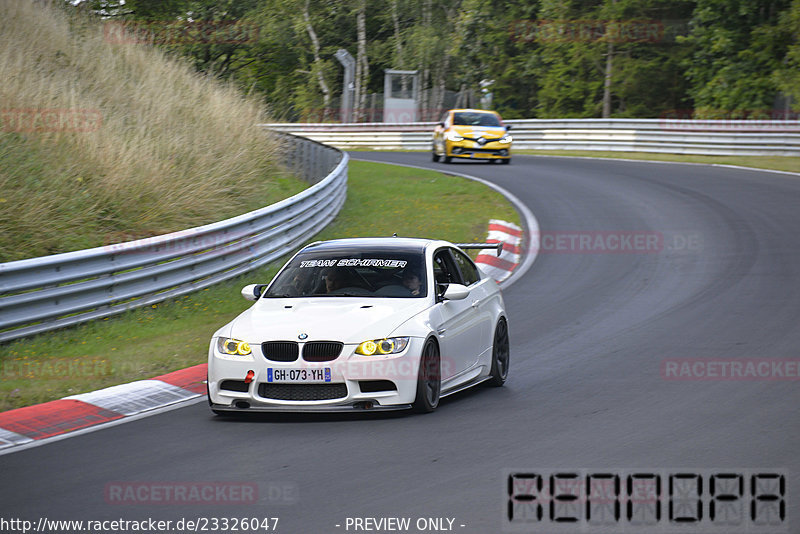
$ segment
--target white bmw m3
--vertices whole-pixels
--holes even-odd
[[[482,273],[462,249],[471,248],[499,248],[496,244],[454,245],[445,241],[391,237],[347,239],[313,243],[300,250],[268,284],[247,285],[241,293],[255,304],[215,333],[210,343],[208,369],[208,400],[212,410],[219,414],[232,411],[338,411],[408,409],[429,413],[437,408],[440,398],[483,382],[499,387],[505,382],[509,367],[508,324],[501,292],[496,282]]]

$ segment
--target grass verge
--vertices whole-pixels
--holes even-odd
[[[734,165],[738,166],[800,173],[800,158],[776,156],[715,156],[693,155],[650,153],[633,152],[593,151],[551,151],[529,150],[514,150],[515,154],[583,157],[661,161],[726,165]]]
[[[268,120],[263,104],[254,97],[244,97],[234,86],[197,74],[191,65],[150,46],[110,41],[104,21],[53,2],[27,2],[0,0],[0,211],[0,263],[163,234],[228,218],[286,198],[307,186],[278,167],[281,150],[280,141],[255,125]]]
[[[121,383],[148,378],[207,361],[208,342],[213,332],[250,305],[238,292],[245,283],[268,281],[284,261],[280,261],[261,270],[190,295],[107,319],[10,343],[0,346],[0,411],[34,404]],[[410,237],[432,237],[455,241],[484,240],[489,218],[498,218],[519,224],[519,216],[503,196],[483,184],[434,172],[375,163],[351,161],[347,201],[336,220],[316,236],[314,240],[348,237],[400,235]]]

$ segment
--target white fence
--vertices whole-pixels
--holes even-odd
[[[160,236],[90,249],[0,264],[0,342],[112,315],[198,290],[262,266],[296,249],[330,222],[344,203],[347,185],[348,155],[340,151],[306,139],[286,135],[288,167],[313,185],[299,194],[272,205],[224,221]]]
[[[800,120],[695,120],[666,119],[542,119],[508,120],[504,122],[512,126],[513,148],[537,150],[576,150],[650,152],[707,155],[753,155],[800,156]],[[383,149],[430,150],[434,121],[400,124],[369,123],[335,124],[322,123],[264,124],[260,126],[274,130],[300,135],[342,149],[370,148]]]

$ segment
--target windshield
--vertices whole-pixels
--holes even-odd
[[[491,113],[465,112],[455,112],[453,124],[456,125],[484,126],[489,127],[500,127],[501,125],[497,116]]]
[[[331,251],[311,251],[297,255],[278,276],[265,294],[265,298],[310,297],[339,296],[354,297],[420,298],[427,295],[426,281],[423,268],[424,262],[421,252],[398,252],[385,250]]]

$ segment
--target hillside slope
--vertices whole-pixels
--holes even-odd
[[[41,3],[0,0],[0,163],[0,262],[73,250],[174,231],[223,219],[275,202],[302,189],[301,182],[289,177],[276,165],[279,143],[253,125],[268,119],[260,103],[242,96],[236,89],[195,73],[190,67],[147,45],[127,43],[117,44],[104,35],[104,22]]]

